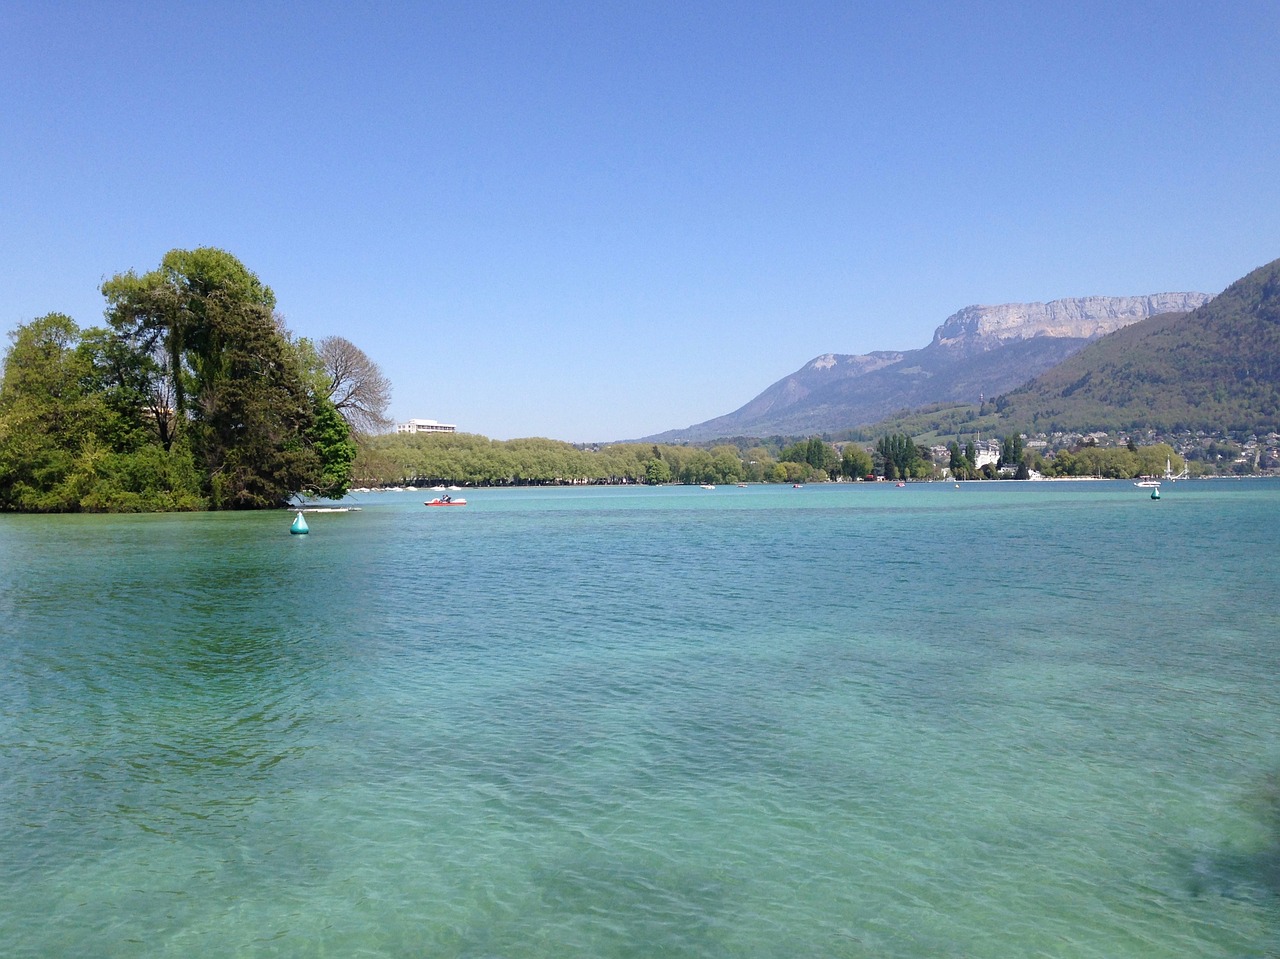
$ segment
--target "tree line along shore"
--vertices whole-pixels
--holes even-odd
[[[810,483],[831,481],[957,479],[993,479],[1075,477],[1133,478],[1186,470],[1188,464],[1168,444],[1103,446],[1085,444],[1048,456],[1027,447],[1022,437],[1011,436],[993,444],[955,441],[939,448],[923,447],[904,434],[888,434],[870,447],[857,442],[832,443],[816,436],[796,441],[774,440],[748,445],[723,444],[709,447],[636,443],[581,446],[549,439],[492,440],[479,435],[463,434],[394,434],[369,437],[362,443],[353,468],[352,485],[364,488],[438,485],[495,486],[578,484],[653,484]]]

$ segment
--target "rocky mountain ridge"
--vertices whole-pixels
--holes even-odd
[[[872,423],[899,411],[939,403],[970,402],[1014,389],[1106,334],[1152,316],[1193,310],[1212,299],[1204,293],[1160,293],[1152,295],[1116,297],[1093,296],[1032,303],[969,306],[951,315],[936,330],[932,342],[919,350],[881,351],[857,355],[829,353],[813,359],[732,413],[683,429],[644,438],[661,442],[695,442],[734,436],[832,432]]]
[[[1138,321],[1158,314],[1190,312],[1211,299],[1207,294],[1183,292],[1119,297],[1093,296],[1021,304],[979,305],[965,307],[949,317],[936,329],[931,346],[959,351],[968,355],[994,348],[1007,342],[1041,336],[1095,339]]]

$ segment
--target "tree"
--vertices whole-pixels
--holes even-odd
[[[12,344],[5,357],[3,375],[0,379],[0,506],[9,509],[57,511],[78,509],[78,497],[66,486],[81,448],[90,437],[98,414],[96,398],[84,388],[90,370],[77,349],[80,331],[74,320],[62,314],[52,313],[19,327],[11,335]]]
[[[658,485],[672,482],[671,470],[665,461],[658,457],[647,462],[645,469],[645,482],[651,485]]]
[[[106,414],[97,433],[113,448],[122,451],[133,451],[150,442],[158,443],[166,453],[172,449],[174,438],[173,398],[164,381],[162,366],[154,355],[137,350],[110,330],[96,327],[83,331],[78,350],[87,364],[86,387],[101,395]]]
[[[1015,465],[1021,462],[1024,450],[1024,442],[1020,434],[1015,433],[1004,437],[1001,447],[1000,461],[997,466]]]
[[[348,490],[357,453],[357,447],[349,425],[331,403],[321,402],[315,411],[314,421],[306,436],[320,460],[321,468],[316,481],[306,491],[314,495],[340,499]]]
[[[806,463],[801,463],[790,461],[781,461],[776,466],[781,469],[781,476],[779,481],[794,483],[808,481],[812,474],[812,468]],[[776,469],[774,477],[778,476]]]
[[[809,445],[809,441],[799,441],[789,445],[782,450],[778,458],[780,462],[803,463],[808,463]]]
[[[870,474],[874,467],[871,455],[860,445],[856,443],[848,443],[844,448],[841,460],[841,471],[844,476],[853,479],[861,479]]]
[[[385,430],[391,422],[386,413],[391,393],[391,384],[378,367],[364,352],[348,340],[339,336],[329,336],[319,342],[318,353],[329,381],[326,397],[357,433],[373,433]]]
[[[30,511],[118,511],[192,509],[204,506],[193,462],[185,448],[163,448],[145,423],[150,413],[137,403],[138,394],[129,390],[129,377],[109,367],[116,362],[129,366],[127,352],[120,352],[107,330],[81,331],[69,317],[52,313],[16,329],[0,383],[0,508]]]
[[[809,437],[809,445],[805,452],[805,461],[816,470],[822,470],[827,468],[827,444],[822,442],[822,437]]]
[[[740,455],[736,447],[728,445],[720,445],[711,450],[713,477],[712,482],[723,483],[735,483],[742,479],[744,472]]]
[[[309,339],[292,337],[277,314],[276,323],[280,333],[290,347],[314,415],[314,424],[305,437],[320,459],[320,477],[316,484],[305,491],[312,495],[339,498],[348,490],[359,445],[357,432],[333,401],[334,381],[319,351]]]
[[[283,504],[293,493],[322,483],[320,458],[306,439],[315,422],[315,408],[306,391],[297,357],[276,322],[274,293],[231,254],[214,248],[169,251],[158,269],[140,276],[132,272],[117,275],[103,285],[111,327],[137,354],[155,357],[159,374],[150,386],[155,401],[162,386],[172,396],[174,439],[184,436],[207,477],[207,492],[214,508],[255,508]]]
[[[1163,476],[1167,469],[1176,473],[1181,471],[1184,465],[1182,457],[1178,455],[1168,443],[1162,443],[1147,447],[1138,447],[1135,451],[1137,458],[1137,475],[1156,476]]]
[[[758,482],[771,480],[775,461],[769,450],[762,446],[756,446],[748,449],[743,455],[744,461],[744,474],[747,479]]]

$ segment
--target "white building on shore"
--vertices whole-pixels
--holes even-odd
[[[396,429],[398,433],[407,433],[411,434],[422,433],[456,433],[456,425],[448,424],[443,424],[431,419],[411,419],[404,423],[398,424]]]

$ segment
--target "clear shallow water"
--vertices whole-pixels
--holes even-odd
[[[421,493],[366,495],[361,513],[313,515],[309,537],[288,536],[288,516],[0,517],[0,952],[15,956],[415,956],[1264,957],[1280,952],[1280,834],[1261,800],[1280,767],[1279,483],[1178,483],[1156,504],[1128,483],[987,484],[857,487],[474,491],[465,510],[424,509]]]

